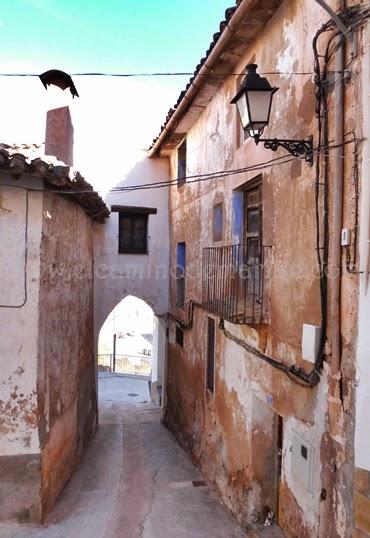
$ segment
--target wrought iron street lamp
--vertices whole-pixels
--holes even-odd
[[[269,123],[273,95],[278,91],[278,87],[272,87],[266,78],[262,78],[257,72],[257,64],[250,64],[246,67],[247,73],[238,92],[231,102],[232,104],[236,104],[240,119],[243,128],[255,141],[258,146],[259,142],[264,142],[265,148],[275,151],[280,147],[284,147],[291,154],[298,157],[304,157],[307,162],[311,165],[313,164],[313,138],[312,136],[305,140],[277,139],[265,139],[261,138],[264,129]]]

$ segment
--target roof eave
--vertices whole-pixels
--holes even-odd
[[[232,14],[228,20],[226,10],[226,18],[220,26],[221,33],[216,34],[206,55],[198,66],[185,91],[181,93],[175,108],[170,109],[165,123],[162,127],[158,138],[154,140],[149,152],[149,157],[168,154],[179,144],[191,126],[195,123],[219,88],[224,82],[233,68],[239,63],[245,53],[247,47],[255,38],[258,33],[266,24],[284,0],[241,0],[236,8],[231,8]]]

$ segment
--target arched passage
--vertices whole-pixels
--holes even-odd
[[[117,304],[107,316],[98,333],[96,349],[98,380],[100,384],[100,396],[104,398],[111,397],[115,399],[122,396],[124,400],[133,402],[153,400],[160,405],[162,393],[164,364],[166,349],[166,321],[156,316],[151,306],[143,300],[135,296],[128,295]],[[110,396],[105,388],[109,386],[113,392]]]
[[[98,370],[145,377],[151,376],[152,369],[151,364],[152,360],[154,321],[154,313],[151,307],[142,300],[132,296],[127,296],[113,309],[106,319],[99,333],[98,346]]]

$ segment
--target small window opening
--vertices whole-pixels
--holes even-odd
[[[186,181],[187,167],[187,147],[186,138],[179,147],[178,150],[177,154],[178,160],[178,173],[177,182],[178,186],[179,186],[183,185]]]
[[[208,317],[207,337],[207,353],[206,376],[206,387],[210,392],[214,393],[215,364],[215,319]]]
[[[185,300],[185,287],[186,265],[186,246],[184,242],[182,242],[177,244],[176,277],[176,305],[180,308],[184,308]]]
[[[181,328],[176,325],[176,337],[175,335],[176,344],[182,348],[184,347],[184,332]]]
[[[216,205],[215,205],[213,209],[213,239],[215,242],[222,241],[223,237],[223,205],[224,204],[220,203]]]
[[[147,254],[147,240],[148,218],[148,214],[138,213],[129,213],[119,212],[119,253],[122,254],[126,253],[129,254]]]

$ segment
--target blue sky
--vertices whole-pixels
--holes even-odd
[[[17,73],[41,73],[47,69],[58,68],[70,73],[98,71],[109,72],[192,72],[207,50],[227,7],[234,4],[233,0],[3,0],[0,15],[0,72]],[[52,108],[69,105],[74,126],[74,164],[96,188],[105,190],[125,177],[125,170],[129,170],[158,133],[169,109],[173,106],[188,81],[187,77],[100,78],[78,77],[73,78],[81,99],[72,99],[70,93],[51,86],[46,92],[38,78],[0,78],[0,98],[3,103],[0,126],[0,143],[39,143],[44,141],[46,111]],[[111,158],[111,169],[107,170],[106,150],[117,156],[118,162]]]
[[[0,33],[1,39],[0,64],[9,66],[10,58],[14,66],[57,67],[71,72],[99,70],[116,71],[192,71],[206,49],[224,14],[225,9],[234,4],[232,0],[20,0],[3,1],[0,16]]]

